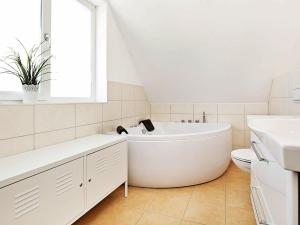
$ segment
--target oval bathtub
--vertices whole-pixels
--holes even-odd
[[[230,154],[232,145],[231,140],[231,126],[227,124],[207,123],[208,124],[194,123],[154,123],[155,131],[147,134],[142,134],[143,126],[128,129],[129,133],[128,138],[129,184],[133,186],[157,188],[161,188],[178,187],[194,185],[210,181],[219,177],[226,171],[231,159]]]

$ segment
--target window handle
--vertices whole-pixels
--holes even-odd
[[[44,33],[43,37],[44,35],[44,41],[49,42],[50,40],[50,34],[48,33]]]

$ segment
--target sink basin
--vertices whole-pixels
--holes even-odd
[[[283,168],[289,170],[296,171],[300,172],[300,117],[284,116],[248,116],[247,119],[248,125],[252,131],[268,149],[272,155]]]

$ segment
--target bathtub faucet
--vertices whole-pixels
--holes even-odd
[[[203,123],[207,123],[206,114],[207,113],[203,112]]]

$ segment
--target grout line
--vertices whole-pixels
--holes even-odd
[[[35,105],[33,105],[33,149],[36,149],[36,131],[35,116]]]
[[[190,196],[187,204],[184,211],[183,215],[182,220],[184,220],[186,213],[191,201],[193,195],[195,190],[195,186],[194,185],[192,192]]]

